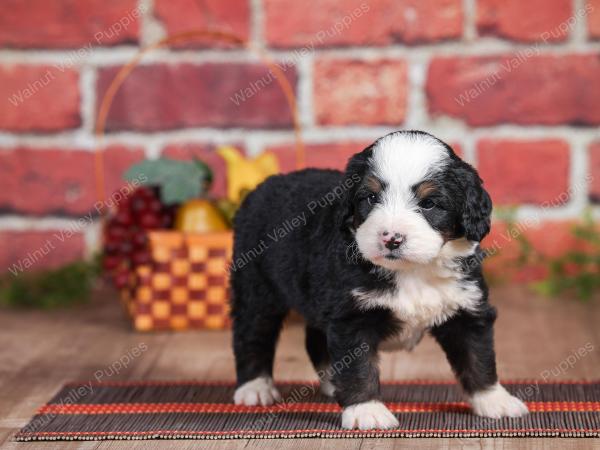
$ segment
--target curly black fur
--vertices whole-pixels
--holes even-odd
[[[387,308],[361,309],[352,294],[352,290],[383,291],[394,288],[394,279],[358,254],[352,232],[369,213],[362,198],[372,146],[350,159],[345,172],[312,169],[270,177],[246,198],[235,219],[234,261],[231,269],[233,338],[238,385],[264,375],[271,375],[276,343],[283,320],[290,309],[298,311],[307,323],[306,346],[311,360],[317,369],[344,361],[332,375],[336,398],[340,405],[345,406],[379,398],[377,355],[379,343],[400,331],[402,324]],[[487,289],[481,273],[481,259],[478,253],[461,264],[462,270],[480,286],[482,297],[477,312],[461,311],[441,325],[432,328],[431,332],[441,345],[465,390],[473,393],[497,381],[492,333],[495,311],[487,302]],[[450,239],[462,237],[478,241],[488,233],[491,202],[474,169],[456,157],[448,146],[451,163],[439,177],[440,197],[445,211],[426,217],[432,227]]]

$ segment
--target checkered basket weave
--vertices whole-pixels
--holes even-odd
[[[221,329],[229,327],[229,301],[228,265],[232,255],[232,231],[196,234],[174,231],[153,231],[148,234],[151,257],[151,262],[137,266],[131,275],[128,287],[122,290],[122,299],[137,331],[160,330],[209,329]]]

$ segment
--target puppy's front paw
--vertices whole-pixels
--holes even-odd
[[[473,394],[470,401],[475,414],[486,417],[497,419],[503,417],[520,417],[528,413],[528,408],[521,400],[508,393],[505,388],[497,382],[495,385],[483,391]]]
[[[369,401],[344,408],[342,415],[342,427],[348,429],[353,429],[357,428],[361,430],[378,429],[390,429],[399,427],[399,423],[395,416],[390,412],[384,404],[378,401]]]
[[[281,400],[281,397],[278,391],[275,387],[271,378],[269,377],[259,377],[247,382],[238,388],[237,388],[234,394],[234,404],[250,406],[260,405],[267,406]]]

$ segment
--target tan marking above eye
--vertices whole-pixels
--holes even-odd
[[[433,193],[437,190],[436,186],[433,182],[429,181],[424,181],[418,185],[415,192],[416,192],[416,196],[420,199],[422,199]]]
[[[381,182],[375,177],[370,175],[366,177],[365,182],[366,185],[369,190],[374,193],[378,193],[382,191],[383,188]]]

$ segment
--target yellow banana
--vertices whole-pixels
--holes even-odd
[[[217,153],[223,158],[226,163],[227,169],[227,196],[229,200],[235,203],[239,203],[242,196],[242,192],[252,190],[265,179],[269,176],[279,172],[279,167],[277,159],[274,154],[266,152],[253,159],[245,158],[240,151],[233,147],[227,146],[217,148]]]

